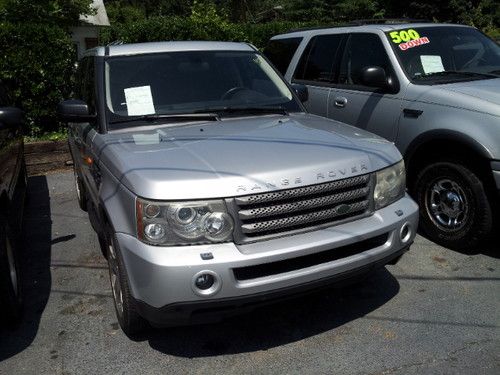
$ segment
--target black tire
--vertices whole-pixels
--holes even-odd
[[[16,327],[21,320],[23,309],[23,297],[20,267],[19,261],[20,257],[18,242],[16,237],[5,219],[0,219],[0,314],[1,322],[6,322],[8,327]]]
[[[74,166],[73,168],[74,172],[75,186],[76,193],[79,206],[82,210],[86,212],[87,210],[87,193],[84,185],[81,179],[81,178],[75,168]]]
[[[451,161],[440,161],[428,165],[421,169],[417,176],[411,193],[420,207],[420,230],[433,241],[445,247],[453,249],[473,249],[486,238],[492,229],[492,210],[483,183],[471,169]]]
[[[108,255],[108,250],[107,241],[103,235],[98,234],[98,240],[101,252],[104,258],[107,259]]]
[[[136,306],[136,302],[131,293],[125,267],[116,237],[113,231],[108,228],[107,231],[106,240],[108,247],[107,255],[110,280],[116,314],[120,326],[124,333],[130,338],[134,340],[138,338],[147,328],[147,323],[139,314]],[[118,283],[119,289],[116,289],[115,283]],[[116,279],[112,280],[115,275]]]

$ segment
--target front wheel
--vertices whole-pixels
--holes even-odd
[[[108,229],[105,241],[107,246],[107,258],[112,292],[116,314],[119,324],[123,331],[128,337],[133,339],[143,332],[147,326],[145,320],[138,314],[135,300],[131,294],[125,267],[115,235]]]
[[[454,249],[463,249],[477,246],[492,230],[492,212],[483,183],[471,169],[453,162],[442,161],[430,164],[423,168],[417,176],[412,193],[420,207],[420,228],[431,240],[443,246]]]

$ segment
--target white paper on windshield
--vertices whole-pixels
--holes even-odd
[[[437,55],[421,55],[420,57],[423,69],[425,74],[441,72],[445,71],[445,69],[442,62],[441,56]]]
[[[152,134],[133,134],[133,139],[135,144],[138,145],[146,145],[159,144],[160,142],[160,136],[157,132]]]
[[[129,116],[154,114],[155,110],[150,85],[146,86],[128,88],[124,89],[125,96],[128,114]]]

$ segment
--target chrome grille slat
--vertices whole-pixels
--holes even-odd
[[[325,196],[321,196],[310,199],[306,199],[287,203],[269,206],[252,208],[239,211],[239,217],[243,220],[247,220],[285,214],[292,213],[303,210],[308,210],[320,207],[348,201],[350,201],[364,197],[369,193],[369,186]]]
[[[288,199],[292,199],[305,196],[324,193],[337,190],[353,187],[353,186],[364,185],[368,183],[371,175],[363,175],[345,179],[321,184],[320,184],[303,187],[277,191],[273,192],[250,195],[235,198],[236,203],[240,206],[257,204],[269,202],[273,202]]]
[[[352,204],[349,212],[341,214],[337,212],[337,206],[326,210],[312,212],[310,213],[270,220],[247,224],[242,224],[242,229],[243,233],[250,234],[257,232],[266,232],[304,224],[310,222],[329,220],[348,214],[365,210],[368,206],[369,202],[366,200]]]
[[[353,220],[368,215],[373,208],[372,190],[373,186],[373,175],[367,174],[340,180],[302,187],[237,197],[232,199],[232,205],[237,225],[235,240],[239,243],[243,243],[267,239],[285,232],[294,233],[311,228],[328,226]]]

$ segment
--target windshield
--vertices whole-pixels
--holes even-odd
[[[288,87],[262,56],[254,52],[224,51],[187,51],[131,56],[114,57],[106,60],[105,69],[106,100],[111,127],[137,126],[137,123],[131,124],[131,119],[157,118],[173,115],[216,112],[234,115],[239,110],[255,109],[255,113],[265,114],[269,113],[268,109],[280,109],[282,113],[303,110],[293,97]]]
[[[448,83],[460,81],[500,77],[500,46],[476,29],[465,27],[443,26],[434,27],[417,27],[387,32],[386,34],[400,62],[408,77],[416,84],[427,84]]]

